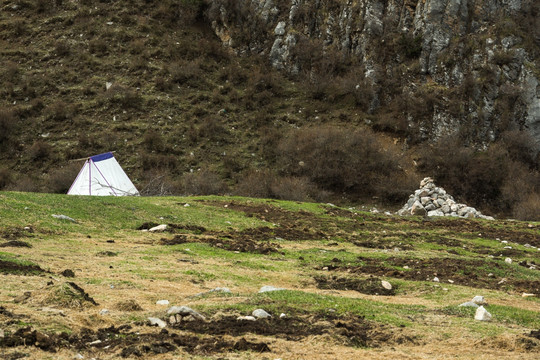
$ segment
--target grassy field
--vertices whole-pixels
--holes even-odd
[[[322,204],[230,197],[147,197],[99,198],[30,193],[0,192],[0,358],[71,359],[79,353],[88,359],[141,358],[244,359],[431,358],[536,358],[540,349],[540,224],[505,220],[490,221],[408,218],[376,214]],[[148,316],[170,321],[166,311],[171,305],[186,305],[205,316],[205,321],[186,321],[169,325],[164,329],[148,326]],[[493,319],[488,322],[474,321],[474,309],[457,306],[477,295],[483,295]],[[236,319],[260,308],[273,316],[252,322]],[[167,231],[159,233],[145,231],[156,224],[169,224]],[[259,293],[259,289],[268,284],[285,290]],[[55,218],[52,214],[70,216],[74,221]],[[157,305],[155,301],[169,299],[169,306]],[[384,289],[381,280],[389,281],[393,289]],[[210,290],[227,287],[231,292]]]

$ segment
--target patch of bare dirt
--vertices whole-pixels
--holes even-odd
[[[435,276],[444,282],[450,279],[456,284],[477,288],[504,289],[512,288],[519,292],[540,293],[540,280],[523,280],[512,278],[513,270],[503,264],[494,261],[474,260],[466,260],[451,258],[434,258],[426,259],[391,257],[384,260],[373,258],[359,257],[357,265],[345,266],[334,263],[319,268],[326,267],[330,270],[341,271],[352,273],[369,274],[375,276],[384,276],[419,281],[432,280]],[[503,270],[507,273],[507,277],[503,278],[488,275],[494,269]],[[392,266],[401,267],[408,266],[408,270],[397,270]]]
[[[18,240],[11,240],[4,243],[0,244],[0,247],[24,247],[31,248],[32,246],[32,245],[26,242]]]
[[[382,286],[381,279],[374,277],[364,278],[344,277],[340,277],[333,275],[335,276],[318,276],[314,277],[318,288],[323,289],[346,290],[353,290],[364,294],[373,295],[395,295],[395,286],[391,289],[387,289]]]
[[[48,272],[37,265],[26,265],[20,264],[13,262],[8,261],[0,260],[0,274],[15,274],[30,275],[34,275],[42,273]]]
[[[32,227],[28,227],[24,228],[20,227],[13,227],[11,228],[6,228],[0,229],[0,237],[1,237],[7,240],[16,240],[22,237],[27,237],[34,233],[34,231]]]
[[[219,248],[230,251],[246,252],[251,253],[267,254],[279,252],[279,245],[268,242],[256,242],[247,238],[243,238],[241,237],[237,238],[232,235],[224,236],[223,238],[219,238],[212,236],[191,236],[184,234],[174,235],[172,239],[163,238],[160,240],[160,244],[165,245],[173,245],[187,243],[205,243],[217,248]]]

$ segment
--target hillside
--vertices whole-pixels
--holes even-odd
[[[454,219],[425,220],[420,218],[389,216],[319,204],[230,197],[139,197],[109,198],[2,192],[0,196],[0,276],[0,354],[7,359],[72,359],[79,354],[85,358],[218,359],[312,358],[317,359],[358,358],[436,358],[535,359],[539,350],[540,224],[512,221],[489,221]],[[490,321],[474,321],[475,308],[457,306],[478,296],[484,296],[484,307],[493,315]],[[268,312],[272,318],[253,320],[237,318],[250,315],[258,308]],[[164,233],[147,231],[156,224],[169,224]],[[175,316],[166,315],[172,306],[188,306]],[[164,328],[150,326],[148,317],[165,321]],[[260,293],[262,286],[272,286],[283,290]],[[168,300],[168,305],[157,305],[158,300]]]
[[[111,150],[144,195],[195,194],[226,194],[341,203],[377,202],[391,208],[402,204],[423,176],[431,176],[457,198],[492,215],[540,220],[540,183],[536,110],[537,96],[530,92],[538,78],[537,3],[524,0],[521,5],[465,1],[458,10],[446,5],[445,1],[412,2],[322,1],[310,6],[308,2],[260,1],[203,1],[83,0],[79,1],[7,0],[0,6],[0,189],[65,193],[82,164],[69,161]],[[463,17],[448,21],[467,7]]]

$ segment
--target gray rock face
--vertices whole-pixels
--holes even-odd
[[[376,87],[380,80],[398,69],[402,77],[412,81],[399,92],[416,94],[429,76],[430,89],[450,89],[466,85],[467,79],[486,78],[485,71],[494,74],[488,83],[476,87],[463,107],[466,114],[451,112],[448,101],[441,97],[441,105],[435,108],[429,126],[418,126],[420,135],[426,139],[434,139],[456,132],[461,124],[476,122],[482,129],[478,132],[479,142],[492,141],[495,135],[491,127],[501,113],[495,107],[509,87],[517,89],[519,101],[511,105],[512,118],[521,126],[525,126],[540,143],[540,102],[539,77],[540,61],[527,46],[527,40],[515,34],[496,35],[493,30],[501,20],[511,18],[532,2],[527,0],[434,0],[412,1],[391,0],[323,1],[292,0],[278,3],[274,0],[240,0],[227,2],[216,0],[210,2],[212,27],[223,43],[239,54],[250,53],[267,57],[274,67],[299,74],[301,64],[298,58],[298,45],[309,39],[324,52],[330,48],[352,58],[364,67],[364,79]],[[404,54],[395,54],[390,61],[380,62],[377,51],[385,35],[391,34],[391,39],[407,38],[418,39],[417,63],[413,66],[404,61]],[[376,110],[381,103],[376,90],[370,105],[370,111]],[[408,121],[414,124],[415,116],[411,113]],[[253,36],[245,36],[247,31]]]
[[[493,217],[484,215],[475,209],[464,204],[456,204],[452,196],[447,193],[443,188],[436,187],[431,177],[425,177],[420,184],[421,188],[413,193],[403,208],[398,211],[398,215],[409,215],[407,214],[422,216],[450,216],[468,218],[480,218],[493,221]]]

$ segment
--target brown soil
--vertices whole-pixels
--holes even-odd
[[[177,324],[169,331],[164,329],[152,332],[133,329],[131,325],[113,326],[97,330],[83,329],[78,334],[56,333],[44,333],[28,327],[19,329],[12,334],[6,333],[4,338],[0,338],[0,349],[21,346],[33,346],[52,353],[61,348],[70,348],[79,351],[92,348],[111,353],[118,353],[123,357],[161,354],[173,351],[179,348],[189,353],[202,355],[220,352],[239,351],[271,352],[270,344],[263,342],[253,342],[246,340],[243,336],[253,334],[282,338],[293,341],[298,341],[312,335],[328,334],[340,337],[351,346],[379,346],[383,344],[392,344],[415,343],[415,339],[403,334],[401,329],[395,329],[375,324],[357,316],[345,318],[331,315],[325,316],[297,317],[263,319],[255,321],[238,321],[235,316],[226,316],[221,319],[207,322],[199,321],[190,321]]]
[[[0,244],[0,247],[24,247],[31,248],[32,246],[32,245],[26,242],[18,240],[11,240],[4,243]]]
[[[317,284],[317,287],[321,289],[348,290],[353,290],[364,294],[373,295],[395,295],[395,287],[389,290],[383,287],[379,278],[373,277],[361,279],[361,278],[346,277],[330,276],[329,277],[323,276],[313,277]]]
[[[223,238],[219,238],[212,236],[191,236],[184,234],[174,235],[173,239],[162,238],[159,242],[163,245],[173,245],[185,243],[205,243],[215,247],[230,251],[247,252],[251,253],[268,254],[278,252],[279,245],[270,243],[258,243],[247,238],[239,237],[237,238],[232,235],[224,235]]]
[[[0,260],[0,274],[17,274],[30,275],[34,275],[47,272],[37,265],[26,265],[18,264],[13,262]]]
[[[500,277],[488,276],[490,269],[504,270],[510,275],[514,271],[503,264],[494,261],[474,260],[467,260],[448,258],[415,259],[392,257],[383,260],[375,258],[358,257],[359,265],[343,266],[333,263],[327,266],[328,270],[344,271],[354,273],[391,277],[420,281],[432,280],[436,275],[442,283],[452,279],[455,284],[477,288],[504,289],[512,288],[516,291],[521,292],[540,293],[540,280],[522,280],[514,279],[510,276],[502,282]],[[391,266],[403,267],[407,265],[410,269],[405,270],[397,270]]]
[[[26,237],[30,236],[34,232],[33,228],[29,227],[30,228],[26,229],[19,227],[16,227],[12,228],[8,228],[0,229],[0,237],[1,237],[7,240],[15,240],[22,237]]]

